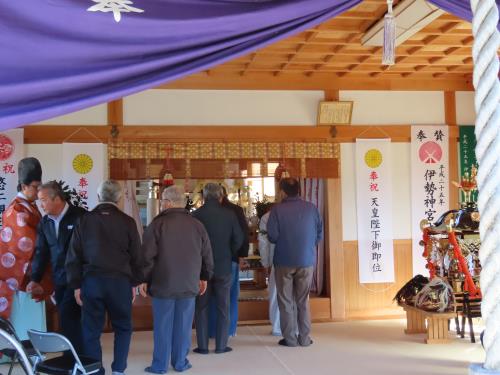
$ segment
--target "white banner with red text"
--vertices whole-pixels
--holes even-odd
[[[445,212],[449,209],[449,133],[448,126],[426,126],[412,125],[411,130],[411,168],[412,234],[412,253],[413,275],[421,274],[427,277],[430,273],[425,269],[426,261],[422,255],[424,250],[420,243],[422,239],[422,232],[420,225],[423,219],[434,222]]]
[[[68,185],[70,189],[75,189],[76,194],[79,196],[84,206],[90,210],[98,204],[97,189],[100,183],[106,179],[107,161],[106,145],[99,143],[63,143],[63,155],[62,160],[63,166],[62,170],[63,174],[62,179]]]
[[[359,263],[359,277],[360,283],[389,283],[395,281],[394,260],[392,210],[392,179],[390,139],[356,139],[356,176],[358,251]]]
[[[18,173],[17,169],[19,160],[24,157],[24,129],[13,129],[11,130],[0,132],[0,228],[2,225],[2,215],[3,213],[17,194],[18,177]]]

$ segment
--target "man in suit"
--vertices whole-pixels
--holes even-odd
[[[111,365],[113,375],[122,375],[127,367],[127,361],[132,333],[132,305],[135,287],[142,282],[142,260],[140,254],[140,239],[135,220],[121,211],[117,205],[122,191],[119,182],[108,180],[101,183],[98,189],[98,197],[99,203],[94,209],[83,216],[73,236],[66,261],[66,268],[68,285],[73,288],[77,303],[82,306],[83,351],[86,356],[102,361],[102,351],[100,340],[107,312],[114,332],[114,359]],[[104,367],[99,373],[104,375]]]
[[[38,193],[38,197],[45,214],[38,227],[38,234],[32,268],[31,281],[27,288],[33,291],[40,290],[40,283],[50,264],[52,269],[52,276],[61,333],[71,341],[77,352],[81,352],[82,346],[81,307],[75,301],[73,290],[68,287],[66,279],[65,261],[74,228],[78,225],[79,220],[86,211],[82,208],[73,206],[67,202],[60,185],[55,181],[51,181],[40,186]]]
[[[214,276],[208,283],[207,293],[197,297],[195,311],[195,321],[198,347],[194,351],[200,354],[208,354],[208,344],[209,338],[208,325],[210,296],[214,296],[216,307],[216,331],[215,335],[216,345],[215,353],[224,353],[233,350],[227,346],[229,332],[229,313],[230,291],[232,279],[232,258],[237,255],[238,250],[243,242],[243,233],[235,213],[231,210],[221,205],[222,197],[222,188],[217,183],[207,183],[203,190],[204,205],[193,213],[194,217],[203,223],[210,239],[214,261]]]

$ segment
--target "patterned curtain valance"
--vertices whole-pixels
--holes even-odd
[[[298,177],[333,178],[338,176],[339,144],[320,142],[313,143],[301,142],[282,143],[276,142],[268,143],[264,142],[202,143],[108,143],[110,174],[112,178],[121,180],[159,178],[168,170],[176,178],[214,179],[274,176],[274,168],[279,164],[289,171],[291,176]]]
[[[339,145],[335,143],[300,143],[296,142],[286,143],[258,143],[243,142],[239,143],[123,143],[109,144],[109,159],[116,159],[213,159],[249,159],[253,158],[262,159],[273,159],[290,158],[307,159],[311,158],[326,159],[338,159],[339,155]]]

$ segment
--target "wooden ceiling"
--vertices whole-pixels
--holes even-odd
[[[309,76],[322,72],[335,74],[339,77],[346,76],[359,76],[363,77],[390,76],[436,78],[440,77],[457,78],[470,78],[472,71],[471,47],[473,40],[470,24],[448,14],[443,15],[398,47],[396,51],[396,64],[390,67],[381,65],[382,47],[362,46],[361,39],[365,32],[386,13],[387,7],[384,0],[364,0],[359,6],[316,27],[245,56],[214,68],[213,72],[236,72],[242,75],[258,72],[263,72],[275,75],[291,73],[300,73]]]
[[[253,79],[282,81],[292,79],[306,86],[308,81],[317,83],[326,78],[337,82],[351,80],[358,82],[369,82],[376,78],[380,80],[424,82],[431,82],[437,79],[448,83],[455,82],[457,86],[470,87],[473,65],[471,49],[473,40],[470,23],[448,14],[443,15],[399,46],[396,51],[396,64],[390,67],[381,65],[382,47],[365,46],[361,45],[361,38],[370,27],[383,17],[387,10],[386,0],[364,0],[358,6],[314,28],[208,70],[189,77],[185,82],[202,82],[195,77],[210,76],[214,82],[224,77],[224,82],[233,81],[248,81]],[[182,83],[164,86],[169,88],[173,86],[184,87]]]

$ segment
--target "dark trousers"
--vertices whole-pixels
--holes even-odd
[[[114,359],[111,366],[112,371],[120,372],[124,372],[127,366],[127,360],[130,344],[132,332],[131,312],[132,306],[132,287],[129,279],[98,276],[86,276],[83,282],[81,293],[83,305],[82,310],[83,340],[84,348],[84,352],[86,356],[102,361],[102,351],[100,342],[100,338],[104,328],[106,312],[108,314],[114,333]],[[101,369],[102,375],[105,369]]]
[[[55,291],[55,295],[56,307],[58,312],[59,324],[61,333],[71,342],[77,353],[82,353],[83,345],[81,315],[81,307],[76,302],[74,295],[74,291],[64,286],[56,286]]]
[[[206,294],[196,297],[195,318],[196,331],[198,348],[203,350],[208,349],[209,333],[209,308],[211,295],[215,299],[216,313],[216,330],[215,334],[216,350],[224,350],[227,345],[229,333],[229,313],[230,291],[232,279],[232,275],[228,274],[223,276],[214,276],[208,283]]]
[[[236,335],[238,319],[238,307],[240,290],[239,271],[239,263],[232,261],[232,281],[230,291],[230,317],[229,336],[234,336]],[[214,338],[216,329],[216,309],[215,300],[213,296],[210,299],[209,322],[209,330],[210,338]]]
[[[167,372],[170,358],[172,366],[175,370],[180,372],[192,367],[187,359],[191,344],[191,336],[195,302],[195,297],[191,298],[173,299],[153,298],[154,336],[154,346],[152,368],[158,372]]]

